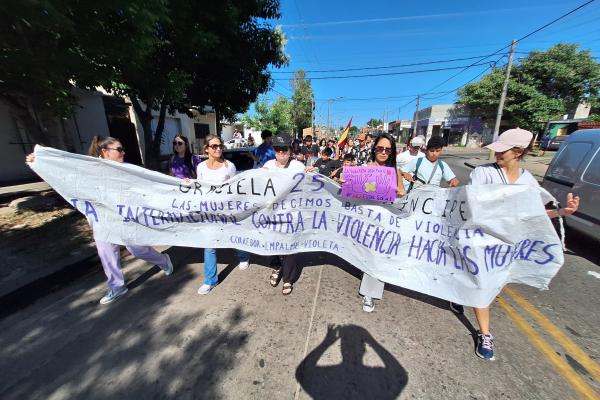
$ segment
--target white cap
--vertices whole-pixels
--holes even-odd
[[[533,133],[523,129],[517,128],[515,129],[510,129],[502,133],[498,138],[498,140],[486,146],[485,147],[493,151],[498,152],[504,152],[513,148],[516,147],[524,149],[529,146],[533,138]]]
[[[412,138],[410,142],[410,145],[415,147],[418,146],[420,147],[424,145],[425,143],[424,138],[421,136],[417,136],[413,138]]]

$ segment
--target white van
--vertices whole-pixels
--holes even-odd
[[[578,211],[565,219],[566,224],[570,227],[600,241],[600,129],[587,129],[574,132],[568,136],[553,159],[547,170],[542,186],[560,201],[565,202],[567,193],[571,192],[575,195],[580,196],[580,205]]]

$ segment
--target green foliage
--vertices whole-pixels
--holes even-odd
[[[310,81],[305,79],[305,74],[303,70],[295,71],[294,77],[290,83],[293,89],[292,104],[293,102],[292,113],[292,119],[296,134],[301,134],[303,129],[312,126],[312,117],[314,102],[314,93]]]
[[[166,113],[178,110],[185,112],[192,106],[212,105],[216,109],[218,118],[232,118],[237,112],[244,112],[259,94],[268,90],[270,80],[269,65],[277,67],[288,62],[283,50],[286,40],[280,30],[268,24],[267,20],[279,18],[279,0],[223,0],[219,2],[190,1],[174,2],[163,0],[109,0],[97,2],[76,2],[65,0],[5,0],[0,3],[0,29],[2,44],[0,48],[0,94],[25,109],[48,111],[60,116],[70,116],[73,104],[72,85],[88,88],[99,86],[129,97],[144,129],[148,159],[157,158]],[[152,110],[161,110],[156,133],[151,130]]]
[[[349,133],[352,135],[357,135],[359,132],[359,128],[355,126],[351,126],[349,130]]]
[[[375,128],[378,126],[383,124],[383,121],[380,119],[371,118],[367,123],[367,126],[374,128]]]
[[[254,104],[255,114],[246,114],[241,119],[243,123],[257,130],[263,130],[267,129],[276,134],[284,132],[291,132],[293,125],[292,109],[294,104],[284,97],[278,97],[276,101],[271,105],[269,106],[266,99],[260,99]]]
[[[576,44],[559,44],[544,52],[531,52],[519,64],[514,66],[509,82],[508,91],[502,119],[509,124],[533,130],[541,129],[546,121],[559,118],[563,115],[574,110],[578,104],[597,97],[600,89],[600,65],[595,62],[589,51],[579,51]],[[467,107],[476,115],[480,115],[489,120],[494,120],[496,113],[506,69],[500,68],[494,70],[477,82],[469,84],[459,90],[457,103]]]

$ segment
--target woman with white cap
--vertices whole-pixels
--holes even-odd
[[[520,166],[520,162],[527,153],[534,135],[526,130],[517,128],[504,131],[496,141],[485,147],[495,152],[496,163],[485,164],[475,168],[470,174],[470,184],[476,185],[483,184],[520,184],[529,185],[537,189],[539,184],[532,174]],[[490,307],[473,309],[479,326],[476,354],[486,360],[494,360],[493,339],[490,330]],[[547,211],[549,218],[564,217],[572,214],[578,209],[580,198],[569,193],[566,200],[566,207]],[[455,312],[463,314],[463,306],[451,303],[451,309]],[[552,200],[540,191],[544,204],[548,203]]]

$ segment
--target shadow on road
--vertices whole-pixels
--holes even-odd
[[[67,297],[55,296],[55,303],[19,317],[13,316],[2,322],[3,332],[0,343],[0,399],[67,398],[98,399],[129,398],[222,398],[223,375],[233,368],[237,357],[247,344],[250,334],[240,326],[246,316],[239,306],[201,330],[197,328],[207,317],[204,312],[196,308],[170,313],[166,306],[196,275],[194,269],[175,269],[173,276],[148,279],[157,272],[153,267],[130,285],[130,293],[118,301],[107,306],[99,306],[96,298],[90,299],[86,287],[70,290]],[[175,264],[179,264],[182,253],[190,250],[169,251]]]
[[[408,382],[408,374],[398,361],[363,328],[355,325],[344,325],[342,326],[329,326],[326,337],[299,365],[296,370],[296,378],[306,393],[315,399],[394,399],[398,397]],[[336,365],[326,366],[317,365],[323,355],[337,340],[341,341],[342,362]],[[383,367],[374,367],[363,365],[363,359],[367,350],[367,346],[371,347],[383,363]]]

